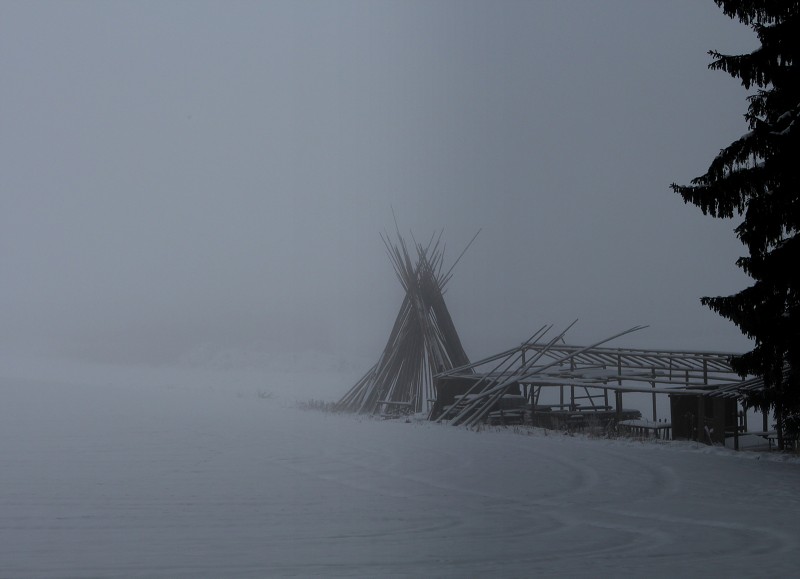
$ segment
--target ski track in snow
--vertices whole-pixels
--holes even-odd
[[[170,388],[108,389],[87,386],[23,383],[5,379],[2,383],[7,402],[0,411],[0,577],[340,577],[623,576],[790,576],[800,563],[798,536],[800,529],[800,463],[765,460],[687,446],[620,442],[537,432],[527,435],[498,430],[477,433],[444,425],[382,421],[296,410],[286,396],[268,399],[216,390]]]

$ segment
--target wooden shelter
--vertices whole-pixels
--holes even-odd
[[[470,364],[444,300],[445,289],[456,265],[475,237],[447,271],[443,272],[444,253],[440,234],[424,245],[414,242],[411,251],[398,231],[396,244],[381,236],[405,295],[384,349],[374,366],[335,404],[336,410],[387,416],[426,412],[431,420],[470,427],[484,422],[527,423],[549,428],[570,429],[596,425],[648,436],[691,439],[720,444],[732,435],[737,449],[740,435],[747,431],[746,414],[737,404],[749,393],[764,387],[760,379],[741,380],[729,363],[734,354],[604,347],[605,343],[645,327],[637,326],[588,346],[567,345],[563,338],[572,325],[549,340],[544,339],[553,326],[542,326],[526,343]],[[640,411],[623,407],[623,395],[630,392],[652,396],[652,419],[643,419]],[[658,395],[669,395],[671,416],[658,418]],[[752,434],[770,436],[765,412],[763,431]]]
[[[566,382],[580,378],[577,374],[570,376],[564,375],[564,367],[574,370],[578,367],[579,357],[609,341],[643,328],[638,326],[615,335],[587,347],[570,347],[566,350],[557,347],[573,324],[545,343],[544,338],[553,326],[543,326],[528,340],[520,346],[463,367],[440,373],[437,377],[437,388],[443,396],[433,407],[432,416],[439,421],[447,421],[451,424],[472,426],[492,418],[499,412],[501,417],[513,409],[504,400],[510,396],[517,401],[517,413],[524,412],[522,406],[529,401],[535,410],[542,386],[558,385],[562,387]],[[477,369],[482,370],[474,380],[470,375]],[[573,402],[571,410],[576,411],[577,406]],[[589,396],[590,400],[594,406],[594,397]]]
[[[337,410],[389,416],[401,414],[428,412],[434,398],[433,375],[458,367],[466,367],[469,362],[443,297],[454,267],[466,250],[447,271],[443,272],[444,252],[440,235],[431,239],[427,246],[414,242],[415,261],[405,241],[398,232],[398,243],[391,243],[387,235],[382,237],[394,269],[405,292],[405,296],[386,344],[377,362],[343,397],[336,405]]]
[[[437,402],[434,408],[435,420],[471,426],[483,421],[508,423],[518,420],[549,428],[580,428],[590,424],[603,426],[612,424],[628,432],[670,438],[679,438],[723,443],[726,437],[733,437],[737,443],[739,435],[747,430],[746,417],[736,403],[748,392],[764,386],[758,379],[741,380],[729,363],[733,354],[603,347],[603,343],[641,328],[637,327],[589,346],[566,345],[563,340],[566,331],[546,342],[542,339],[550,328],[542,328],[529,340],[517,347],[471,364],[469,374],[458,368],[436,375]],[[643,419],[639,411],[623,407],[623,395],[628,393],[648,394],[652,399],[652,418]],[[656,398],[668,394],[670,401],[670,417],[658,417]]]

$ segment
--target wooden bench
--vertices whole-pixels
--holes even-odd
[[[489,424],[496,425],[494,424],[505,425],[518,425],[524,423],[526,411],[523,409],[518,409],[502,410],[490,412],[488,417]]]
[[[667,440],[671,438],[671,422],[655,422],[641,419],[622,420],[617,424],[621,431],[626,432],[634,436],[645,438],[651,438]]]

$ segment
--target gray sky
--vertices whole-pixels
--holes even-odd
[[[734,293],[749,281],[733,265],[743,250],[731,231],[736,223],[708,219],[668,189],[704,172],[716,152],[744,131],[745,94],[733,79],[707,70],[707,49],[743,53],[756,45],[751,31],[725,17],[712,1],[308,2],[4,2],[0,4],[0,347],[9,352],[58,353],[101,361],[170,362],[200,351],[240,348],[285,351],[315,349],[347,355],[378,355],[403,296],[378,235],[393,228],[392,206],[403,230],[423,239],[442,228],[451,261],[480,227],[483,232],[459,265],[446,297],[468,353],[474,359],[518,343],[546,322],[560,326],[581,318],[569,341],[587,342],[639,323],[652,326],[622,344],[685,349],[743,350],[749,346],[733,326],[699,305],[699,296]]]

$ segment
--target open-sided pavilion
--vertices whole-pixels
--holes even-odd
[[[533,424],[557,428],[593,424],[616,424],[633,432],[681,438],[724,442],[726,433],[735,437],[747,429],[746,414],[737,404],[747,392],[764,386],[759,379],[743,380],[730,365],[732,353],[615,348],[605,346],[613,337],[588,347],[564,344],[562,335],[548,342],[542,342],[543,328],[532,340],[464,367],[453,369],[436,375],[437,400],[430,418],[455,424],[473,425],[484,420],[510,421],[519,420],[529,411]],[[627,410],[623,404],[624,395],[632,393],[648,394],[652,399],[652,416],[644,420],[637,411]],[[671,416],[658,416],[657,397],[669,396]]]

